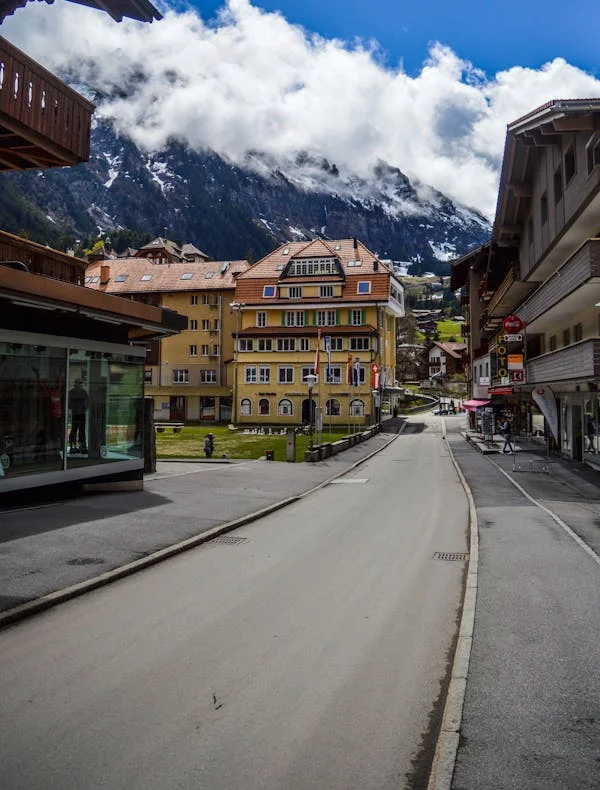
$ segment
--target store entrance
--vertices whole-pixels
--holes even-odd
[[[170,396],[170,415],[169,419],[172,421],[183,422],[186,416],[186,396]]]

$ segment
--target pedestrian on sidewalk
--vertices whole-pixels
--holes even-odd
[[[214,449],[214,442],[212,433],[208,433],[204,440],[204,451],[207,458],[209,458],[212,456]]]
[[[588,445],[587,452],[591,453],[595,453],[595,446],[594,442],[595,436],[595,425],[593,420],[591,416],[588,416],[587,421],[587,431]]]
[[[512,426],[509,419],[505,417],[503,422],[501,425],[501,431],[504,437],[504,445],[502,451],[504,453],[514,454],[514,449],[512,441]]]

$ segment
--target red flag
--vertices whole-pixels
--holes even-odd
[[[354,377],[352,357],[350,351],[348,351],[347,360],[347,382],[349,386],[353,385],[354,381]]]
[[[319,328],[317,336],[317,343],[315,356],[314,369],[314,373],[317,377],[319,375],[320,355],[321,334],[321,330]]]

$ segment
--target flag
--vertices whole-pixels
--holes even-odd
[[[352,357],[350,352],[348,352],[347,357],[347,384],[351,387],[353,384],[353,366]]]
[[[360,386],[360,358],[356,357],[354,361],[353,374],[354,386]]]
[[[319,377],[320,355],[321,333],[322,331],[318,330],[314,366],[314,374]]]
[[[379,390],[380,378],[380,368],[377,363],[373,363],[371,367],[371,385],[372,389]]]

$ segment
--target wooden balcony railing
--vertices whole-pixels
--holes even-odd
[[[0,36],[0,170],[44,169],[49,167],[74,165],[89,159],[91,118],[94,108],[92,104],[6,40]]]
[[[84,281],[86,262],[62,252],[44,246],[0,230],[0,261],[17,261],[24,264],[30,272],[43,275],[74,284],[83,285]]]

